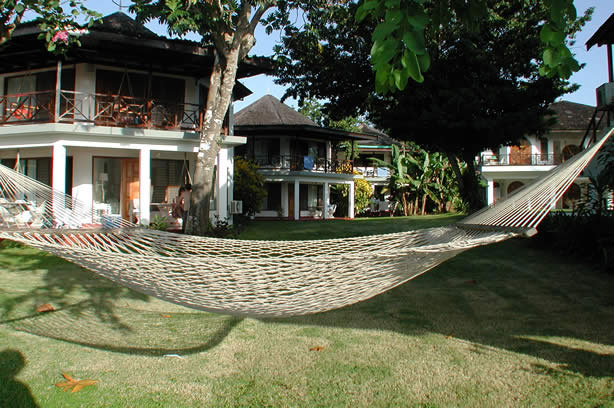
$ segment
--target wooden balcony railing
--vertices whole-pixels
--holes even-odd
[[[561,155],[557,154],[534,154],[512,153],[507,155],[489,154],[484,154],[480,157],[480,161],[479,165],[484,166],[549,166],[561,164]]]
[[[247,158],[254,161],[261,169],[272,170],[310,171],[328,173],[342,173],[353,174],[353,162],[350,160],[343,160],[320,158],[313,158],[309,156],[295,155],[260,155]]]
[[[83,122],[106,126],[143,128],[173,130],[198,130],[201,124],[204,110],[200,105],[183,103],[171,103],[154,99],[127,97],[118,95],[90,94],[72,91],[62,90],[59,95],[59,108],[56,115],[56,91],[37,92],[0,96],[0,124],[25,124],[45,122],[66,122],[70,123]]]

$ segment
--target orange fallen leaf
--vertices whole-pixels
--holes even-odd
[[[310,348],[310,351],[321,351],[325,348],[322,346],[317,346]]]
[[[172,316],[168,314],[161,314],[161,317],[168,318],[169,318]]]
[[[477,280],[473,279],[474,280],[469,280],[465,281],[465,284],[475,284],[473,285],[477,284]]]
[[[72,387],[72,393],[80,391],[84,387],[96,384],[99,380],[86,379],[82,380],[73,379],[71,376],[63,372],[62,375],[67,381],[54,384],[58,387],[63,388],[65,392],[69,391]]]
[[[51,304],[47,303],[42,305],[41,305],[36,308],[36,312],[41,313],[54,311],[56,310]]]

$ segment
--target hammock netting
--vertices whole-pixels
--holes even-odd
[[[455,225],[396,233],[339,239],[292,241],[255,241],[193,236],[146,229],[124,220],[96,223],[90,206],[4,166],[0,166],[0,238],[19,242],[59,256],[136,291],[191,308],[219,313],[250,316],[288,316],[314,313],[335,309],[367,299],[408,281],[466,250],[523,235],[532,235],[536,227],[614,131],[613,128],[593,146],[553,169],[543,177],[517,191],[509,197],[466,218]]]

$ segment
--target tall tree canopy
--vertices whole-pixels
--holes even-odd
[[[214,46],[216,54],[211,72],[206,111],[202,129],[193,190],[191,211],[199,223],[188,224],[188,232],[200,234],[206,230],[209,210],[209,197],[212,186],[211,180],[216,156],[219,150],[218,140],[224,118],[230,102],[238,65],[246,56],[254,44],[254,30],[259,23],[263,23],[269,31],[286,28],[290,32],[319,36],[317,26],[325,23],[330,16],[340,10],[353,10],[342,23],[349,27],[338,26],[341,30],[352,29],[356,26],[354,15],[360,20],[373,22],[367,35],[362,37],[377,74],[377,81],[365,84],[373,90],[375,83],[381,92],[404,88],[409,77],[422,81],[422,72],[430,66],[423,39],[426,26],[435,27],[436,31],[457,20],[461,21],[469,33],[475,33],[476,23],[491,10],[487,0],[460,1],[456,0],[362,0],[360,8],[351,0],[135,0],[131,9],[141,21],[156,19],[167,25],[170,33],[181,36],[190,32],[201,34],[203,43]],[[548,58],[544,58],[543,74],[567,75],[575,68],[573,59],[565,46],[565,34],[570,16],[576,18],[572,0],[544,0],[548,14],[541,17],[549,23],[542,25],[542,40],[546,45],[544,52],[548,51]],[[310,22],[299,27],[303,20]],[[355,39],[348,36],[347,42]]]
[[[306,30],[287,29],[278,50],[278,83],[291,85],[286,94],[299,98],[316,98],[328,101],[326,108],[333,116],[342,117],[350,114],[367,113],[370,120],[397,139],[414,141],[430,150],[448,153],[454,165],[454,155],[467,162],[469,175],[473,173],[473,158],[485,149],[513,143],[527,133],[539,134],[547,128],[546,114],[548,106],[557,97],[573,89],[565,79],[540,75],[540,65],[546,48],[540,33],[549,11],[541,0],[487,0],[487,14],[476,31],[459,20],[452,19],[446,27],[435,27],[425,31],[424,44],[428,52],[421,60],[429,69],[422,82],[408,81],[403,91],[387,96],[374,91],[378,86],[380,72],[372,74],[373,57],[370,36],[378,30],[373,22],[365,20],[360,24],[352,24],[357,5],[309,14]],[[585,16],[568,21],[566,35],[572,37],[590,16],[590,10]],[[463,193],[467,193],[460,170],[457,166],[457,178]],[[479,206],[477,198],[465,195],[473,207]],[[471,176],[467,181],[475,182]]]

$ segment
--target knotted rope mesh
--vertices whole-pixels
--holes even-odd
[[[517,236],[536,226],[610,135],[612,130],[600,142],[553,170],[544,177],[505,200],[470,217],[457,225],[396,233],[338,239],[297,241],[248,241],[184,235],[146,229],[123,220],[98,221],[90,206],[6,167],[0,165],[0,203],[2,222],[0,237],[38,248],[78,264],[120,284],[151,296],[196,309],[229,314],[255,316],[287,316],[314,313],[338,308],[367,299],[408,281],[466,250]]]

